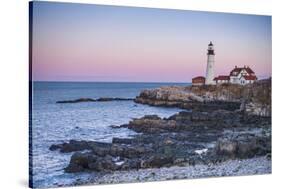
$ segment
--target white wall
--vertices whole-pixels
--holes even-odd
[[[205,84],[209,85],[210,84],[215,84],[214,79],[213,81],[215,74],[215,55],[207,55],[207,62],[206,75],[206,79]]]

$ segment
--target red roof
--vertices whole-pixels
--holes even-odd
[[[205,77],[201,76],[196,77],[192,78],[192,83],[205,83]]]
[[[230,72],[230,76],[236,76],[243,70],[244,70],[249,74],[254,74],[253,70],[249,67],[236,67]]]
[[[250,67],[246,67],[245,70],[246,70],[248,74],[254,74],[254,72]]]
[[[215,78],[213,79],[216,80],[230,80],[230,76],[227,76],[221,75]]]
[[[242,76],[246,79],[244,80],[257,80],[257,77],[252,75],[248,76]]]
[[[236,76],[241,72],[242,68],[235,67],[230,73],[230,76]]]
[[[192,78],[192,80],[203,79],[205,80],[205,77],[201,76],[196,77]]]

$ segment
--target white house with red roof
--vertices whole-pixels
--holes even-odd
[[[229,75],[221,75],[217,77],[214,78],[214,81],[217,83],[215,84],[230,83],[244,85],[246,84],[253,83],[257,80],[257,78],[254,72],[249,66],[239,67],[235,66],[235,68],[231,71]]]
[[[257,78],[254,72],[249,66],[239,67],[235,66],[235,68],[231,71],[229,76],[230,78],[230,83],[232,83],[244,85],[250,83],[252,83],[257,80]]]

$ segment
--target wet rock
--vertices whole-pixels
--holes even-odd
[[[72,156],[69,164],[65,169],[66,172],[71,173],[87,171],[111,171],[116,170],[120,168],[114,161],[113,157],[106,155],[105,157],[101,157],[103,158],[97,156],[92,153],[83,153],[77,152],[73,155]]]
[[[185,164],[193,165],[218,163],[230,159],[251,158],[257,156],[263,156],[271,153],[271,118],[245,114],[238,112],[223,110],[218,110],[211,112],[184,111],[163,119],[155,115],[149,115],[138,119],[134,119],[127,124],[121,125],[140,133],[132,138],[113,138],[112,143],[108,143],[91,141],[78,141],[72,140],[67,143],[55,144],[50,147],[50,150],[59,150],[62,152],[79,152],[73,154],[68,166],[65,172],[74,172],[95,171],[102,172],[118,170],[126,170],[148,168]],[[88,151],[82,153],[85,149]]]
[[[55,144],[50,146],[52,147],[48,148],[53,151],[54,150],[58,150],[59,148],[60,152],[65,153],[71,152],[80,151],[84,150],[89,149],[88,142],[86,141],[82,141],[70,140],[69,143]]]
[[[251,158],[255,156],[262,156],[271,153],[271,137],[261,137],[250,135],[241,135],[237,138],[233,139],[220,139],[217,144],[216,149],[216,153],[221,156],[223,157],[238,158]]]
[[[142,160],[141,164],[141,168],[159,168],[163,166],[171,165],[173,162],[173,157],[166,156],[154,155],[156,156],[152,156],[147,159]]]
[[[133,139],[125,138],[117,138],[115,136],[112,140],[113,145],[114,143],[125,144],[132,144],[133,143]]]
[[[110,150],[112,145],[111,143],[97,142],[91,142],[88,144],[90,148],[89,149],[95,154],[99,156],[103,156],[101,157],[105,156],[110,153]]]
[[[59,149],[63,146],[60,144],[54,144],[50,146],[49,149],[49,150],[54,151]]]
[[[218,155],[224,156],[228,156],[233,158],[235,157],[237,153],[238,145],[237,141],[221,140],[220,140],[217,145],[216,147],[216,151]]]
[[[157,116],[145,116],[142,118],[138,119],[134,119],[134,120],[129,122],[128,127],[128,128],[133,130],[137,132],[153,133],[157,133],[164,132],[168,130],[172,130],[175,129],[176,125],[176,122],[173,120],[164,120],[160,118]]]
[[[98,158],[91,153],[83,153],[77,152],[72,155],[69,165],[65,168],[65,171],[69,173],[80,172],[88,170],[90,168],[89,165],[97,161]]]
[[[89,165],[89,169],[92,170],[102,172],[108,171],[112,171],[116,170],[120,168],[120,166],[119,166],[114,162],[112,157],[108,155],[102,158],[98,158],[95,162],[91,162]]]
[[[135,99],[131,98],[120,98],[116,97],[118,98],[104,97],[102,97],[97,99],[87,98],[82,98],[71,100],[65,100],[55,102],[57,103],[74,103],[89,102],[100,102],[115,101],[131,101]]]
[[[95,100],[100,102],[113,101],[131,101],[135,99],[131,98],[120,98],[116,97],[118,98],[104,97],[102,97]]]
[[[126,159],[128,160],[124,161],[125,162],[121,165],[120,170],[125,170],[140,169],[141,167],[141,159]]]
[[[117,129],[122,128],[118,125],[110,125],[109,127],[115,129]]]
[[[60,150],[60,152],[64,153],[80,151],[87,150],[91,150],[98,154],[105,154],[108,149],[110,148],[111,144],[107,143],[91,141],[81,141],[71,140],[67,143],[57,144],[50,145],[52,146],[49,148],[51,151],[58,150]]]
[[[94,102],[97,100],[90,98],[78,98],[80,99],[70,100],[66,100],[58,101],[55,103],[74,103],[89,102]]]

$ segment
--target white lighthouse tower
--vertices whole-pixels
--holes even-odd
[[[205,84],[208,85],[213,85],[215,84],[214,77],[214,62],[215,64],[214,57],[215,55],[214,50],[214,46],[211,41],[208,46],[207,58],[207,62],[206,77]]]

